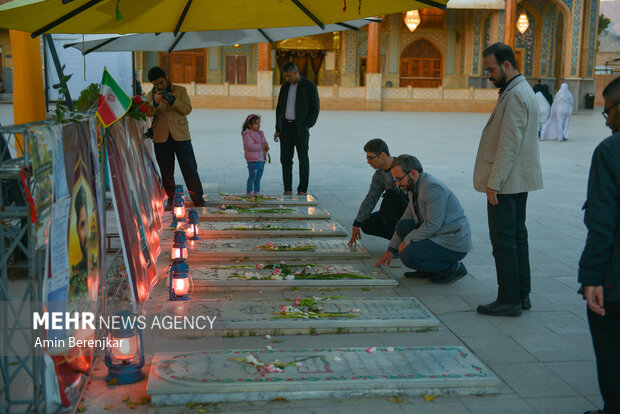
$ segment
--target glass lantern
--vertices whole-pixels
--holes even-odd
[[[186,228],[186,235],[189,240],[201,240],[198,236],[200,230],[199,227],[198,211],[191,209],[188,213],[188,225]]]
[[[137,323],[127,323],[128,319],[136,317],[131,311],[122,311],[116,314],[121,320],[121,328],[117,329],[110,329],[107,334],[111,345],[106,348],[105,363],[108,368],[107,383],[116,379],[116,384],[121,385],[134,383],[144,378],[142,371],[144,363],[144,354],[142,344],[142,335]]]
[[[174,232],[173,245],[171,255],[172,260],[179,259],[188,259],[188,252],[186,244],[186,234],[182,231],[178,230]]]
[[[191,284],[191,276],[189,271],[189,267],[184,259],[178,259],[174,260],[170,270],[170,276],[169,299],[171,301],[184,301],[189,299]]]

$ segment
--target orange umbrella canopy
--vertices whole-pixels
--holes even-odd
[[[25,31],[36,36],[43,33],[147,33],[242,29],[320,25],[429,7],[444,8],[448,0],[242,0],[27,0],[10,0],[0,6],[0,27]]]

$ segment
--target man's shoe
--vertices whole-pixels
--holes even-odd
[[[298,196],[303,195],[307,195],[307,193],[305,192],[298,191],[297,194]]]
[[[517,317],[521,315],[523,311],[521,305],[515,305],[503,304],[496,302],[485,305],[479,305],[477,308],[477,312],[485,315],[496,316],[500,316]]]
[[[425,279],[429,279],[437,277],[440,275],[433,273],[421,271],[415,271],[413,272],[406,272],[404,273],[404,277],[408,278]]]
[[[287,196],[288,195],[292,195],[292,191],[284,191],[283,195]]]
[[[205,200],[201,199],[193,202],[193,206],[197,208],[204,207],[206,206]]]
[[[431,279],[431,282],[439,284],[451,284],[464,277],[468,273],[466,268],[463,264],[459,262],[456,270],[449,274],[444,276],[439,275],[436,277]]]
[[[532,306],[530,300],[529,295],[528,295],[521,298],[521,306],[523,310],[528,310],[532,308]]]

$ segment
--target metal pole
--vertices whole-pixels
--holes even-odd
[[[51,56],[55,66],[55,68],[59,78],[59,85],[67,91],[64,94],[65,102],[67,107],[70,111],[74,110],[73,104],[67,84],[64,80],[64,76],[63,69],[59,60],[52,36],[48,34],[44,34],[44,38],[47,42]]]

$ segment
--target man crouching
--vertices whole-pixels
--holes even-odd
[[[389,265],[394,254],[400,251],[400,259],[404,265],[418,272],[406,272],[405,277],[427,277],[434,283],[447,284],[452,283],[468,274],[465,266],[460,262],[472,248],[470,225],[458,198],[444,183],[424,171],[419,160],[414,156],[402,154],[393,161],[391,171],[397,185],[408,192],[409,203],[402,217],[397,223],[395,232],[390,242],[388,250],[374,266]]]

